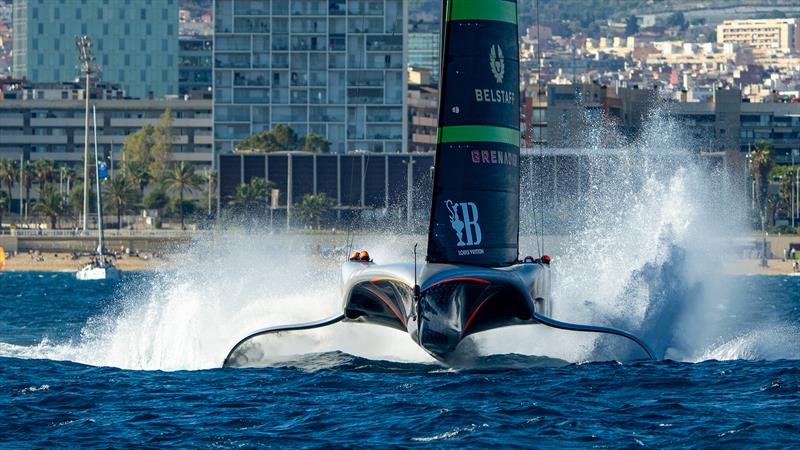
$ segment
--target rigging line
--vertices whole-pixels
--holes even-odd
[[[536,0],[536,22],[537,44],[536,48],[537,60],[537,101],[541,95],[541,67],[542,63],[541,54],[541,49],[540,30],[541,26],[540,19],[540,4],[541,0]],[[541,209],[539,216],[541,223],[540,231],[541,245],[540,256],[544,255],[544,234],[545,230],[544,223],[544,203],[543,199],[544,195],[543,176],[540,176],[538,182],[538,191]],[[541,142],[539,146],[541,151],[542,161],[544,163],[544,154]]]

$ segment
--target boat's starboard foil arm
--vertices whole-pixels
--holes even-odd
[[[589,332],[616,335],[627,339],[637,344],[648,356],[652,360],[657,360],[653,352],[646,343],[634,335],[624,331],[613,328],[569,323],[556,320],[535,312],[533,314],[535,320],[540,323],[547,326],[558,329],[581,332]]]
[[[268,334],[280,333],[281,332],[306,330],[323,327],[337,323],[345,319],[343,313],[336,316],[318,321],[290,325],[274,326],[261,329],[253,332],[238,341],[229,352],[223,363],[223,367],[238,367],[246,365],[247,356],[238,351],[242,349],[244,344],[254,338]],[[244,359],[244,361],[239,360]]]

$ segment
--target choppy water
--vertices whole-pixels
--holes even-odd
[[[0,273],[0,446],[11,448],[67,446],[110,447],[141,445],[154,447],[323,446],[333,445],[410,446],[430,444],[450,447],[489,445],[550,447],[725,446],[790,447],[800,441],[800,365],[798,358],[800,311],[800,277],[743,277],[730,280],[748,300],[726,314],[739,323],[706,356],[725,360],[644,363],[590,362],[553,367],[540,366],[536,358],[515,355],[487,357],[483,369],[460,371],[448,370],[423,359],[416,362],[384,362],[333,351],[294,357],[275,367],[261,369],[172,371],[134,370],[91,365],[45,358],[82,358],[87,346],[103,345],[91,335],[107,315],[122,320],[117,303],[131,293],[130,285],[155,283],[154,277],[127,277],[120,285],[77,283],[70,274]],[[147,321],[140,321],[142,339],[157,339]],[[137,352],[135,342],[130,342],[130,351]]]

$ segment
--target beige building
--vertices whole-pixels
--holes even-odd
[[[749,46],[755,49],[764,50],[781,50],[787,52],[800,51],[800,19],[795,18],[791,19],[760,19],[738,20],[728,20],[717,26],[717,41],[719,45],[731,43],[736,43]]]

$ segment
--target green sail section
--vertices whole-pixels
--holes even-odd
[[[446,18],[447,21],[456,20],[488,20],[505,22],[517,24],[517,7],[516,3],[505,0],[465,0],[461,1],[453,1],[448,11]]]
[[[439,121],[427,261],[497,267],[513,264],[518,260],[520,107],[519,48],[517,22],[517,2],[512,0],[446,0],[443,5],[442,76],[440,88]]]

